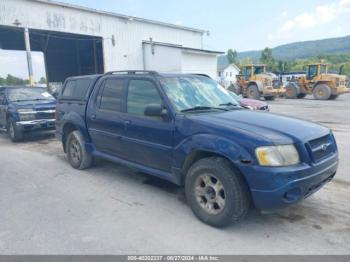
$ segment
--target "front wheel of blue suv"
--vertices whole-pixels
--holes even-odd
[[[249,191],[241,175],[233,169],[229,161],[220,157],[212,157],[199,160],[193,164],[186,175],[185,186],[186,198],[194,214],[203,222],[216,227],[222,227],[241,220],[246,216],[250,206],[250,198]]]

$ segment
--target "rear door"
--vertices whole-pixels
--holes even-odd
[[[86,117],[90,136],[97,150],[100,152],[123,158],[125,156],[124,151],[124,145],[122,139],[124,132],[124,123],[122,118],[125,99],[126,78],[114,76],[106,78],[100,82],[97,92],[97,95],[93,97],[94,101],[90,101]]]
[[[160,117],[148,117],[144,115],[144,111],[147,105],[152,104],[164,104],[156,83],[148,79],[130,79],[128,85],[126,112],[124,116],[125,133],[124,138],[127,158],[132,161],[149,167],[169,172],[171,168],[173,139],[173,121],[170,119],[164,119]]]

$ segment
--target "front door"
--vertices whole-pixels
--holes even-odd
[[[128,160],[153,168],[164,171],[170,172],[171,168],[173,139],[173,123],[170,118],[166,119],[159,117],[148,117],[144,115],[145,108],[150,104],[164,105],[156,84],[153,81],[145,79],[130,79],[128,87],[126,113],[124,117],[125,131],[124,141]]]
[[[124,107],[125,96],[126,80],[122,78],[115,77],[111,77],[104,80],[99,87],[98,93],[95,101],[92,101],[95,105],[89,105],[87,113],[87,120],[89,133],[97,151],[119,157],[124,157],[124,151],[122,139],[124,132],[124,123],[122,117],[122,111]]]

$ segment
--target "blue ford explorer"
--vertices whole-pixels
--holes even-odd
[[[0,129],[8,132],[12,141],[16,142],[22,140],[25,132],[29,132],[41,130],[55,130],[55,114],[56,100],[48,93],[46,89],[38,87],[0,87]]]
[[[56,128],[58,138],[62,141],[64,150],[71,165],[77,169],[88,168],[96,157],[106,159],[129,166],[185,187],[187,201],[196,216],[204,222],[214,226],[223,226],[241,219],[245,216],[251,204],[260,209],[272,209],[284,207],[299,202],[319,189],[334,177],[338,166],[338,152],[333,134],[328,128],[314,123],[275,114],[255,112],[241,108],[231,95],[210,78],[199,75],[177,74],[161,74],[149,71],[125,71],[98,75],[67,78],[58,99]]]

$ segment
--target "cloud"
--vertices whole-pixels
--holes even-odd
[[[292,19],[285,21],[282,25],[278,30],[279,33],[292,31],[293,30],[303,30],[312,28],[328,23],[332,21],[344,13],[348,12],[350,9],[350,0],[341,0],[337,3],[333,3],[324,5],[315,6],[317,7],[312,11],[302,13],[296,16]]]

